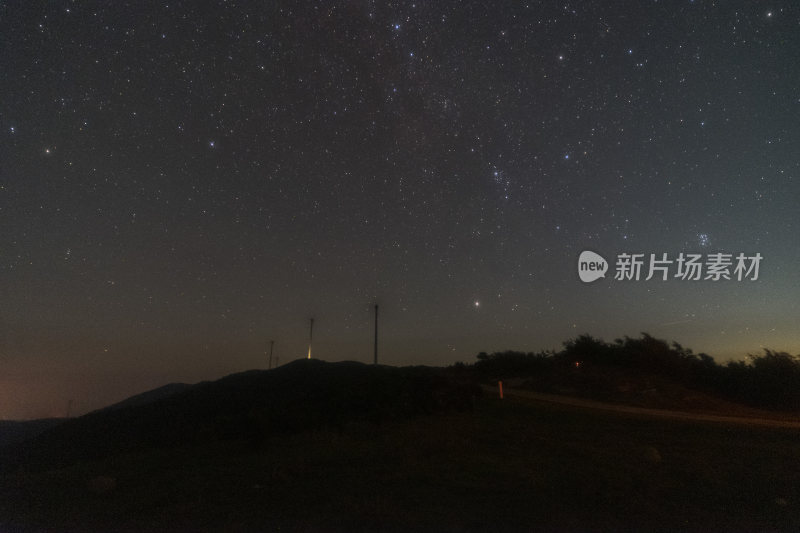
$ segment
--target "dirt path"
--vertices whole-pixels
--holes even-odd
[[[592,409],[597,409],[619,413],[656,417],[741,425],[796,429],[800,429],[800,420],[777,419],[731,416],[697,413],[660,409],[653,409],[615,404],[580,398],[535,392],[526,390],[505,388],[504,397],[515,397]],[[497,387],[484,386],[484,390],[491,395],[498,395]]]

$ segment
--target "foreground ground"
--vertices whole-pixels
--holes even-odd
[[[271,438],[258,445],[235,441],[136,453],[34,474],[21,471],[0,479],[0,531],[150,531],[397,530],[571,530],[800,531],[800,449],[798,429],[757,427],[690,420],[674,420],[510,397],[502,401],[486,395],[469,413],[432,415],[378,425],[360,421],[337,430],[311,432]],[[113,482],[90,485],[100,476]]]
[[[541,402],[560,404],[632,415],[639,415],[648,418],[661,418],[740,425],[792,429],[800,429],[800,417],[794,414],[779,412],[758,410],[740,406],[724,411],[716,410],[711,412],[696,410],[646,408],[619,403],[613,403],[562,395],[536,392],[524,389],[506,389],[506,396],[518,399],[526,399]],[[489,394],[497,394],[496,387],[487,385],[482,388]]]

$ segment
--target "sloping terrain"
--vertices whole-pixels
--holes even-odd
[[[0,467],[6,471],[17,468],[35,469],[59,467],[78,461],[99,458],[147,448],[184,445],[221,440],[245,439],[255,445],[271,435],[329,427],[340,428],[352,421],[365,420],[376,423],[440,410],[469,408],[480,388],[468,381],[454,381],[445,370],[425,367],[398,368],[349,362],[329,363],[316,360],[299,360],[273,370],[242,372],[215,381],[197,384],[158,400],[101,410],[63,423],[33,438],[6,448],[0,459]]]
[[[247,439],[205,440],[173,447],[148,448],[50,470],[16,472],[0,476],[0,532],[129,532],[406,531],[794,531],[800,530],[800,499],[797,430],[707,424],[694,421],[656,419],[510,397],[502,401],[484,394],[472,410],[393,419],[377,424],[362,419],[343,426],[269,435],[255,448]]]
[[[63,418],[49,418],[45,419],[25,420],[20,421],[12,420],[4,420],[0,421],[0,450],[4,447],[22,442],[32,438],[56,426],[61,424],[67,420]]]
[[[70,420],[69,418],[50,418],[46,419],[22,420],[0,420],[0,449],[30,440],[47,431]],[[193,385],[178,383],[172,383],[131,397],[106,407],[97,410],[96,412],[110,411],[127,407],[143,405],[166,398],[183,391]]]
[[[182,383],[171,383],[146,392],[135,395],[116,403],[97,410],[98,411],[107,411],[119,409],[127,407],[138,406],[148,404],[174,395],[184,391],[193,386],[193,385]]]

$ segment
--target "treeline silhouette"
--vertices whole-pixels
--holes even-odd
[[[561,351],[524,352],[508,351],[491,353],[481,352],[471,368],[482,377],[489,379],[503,379],[519,377],[563,375],[567,368],[576,373],[587,369],[604,370],[636,376],[657,376],[671,380],[690,388],[712,393],[756,407],[790,411],[800,410],[800,357],[784,352],[765,349],[763,354],[748,355],[746,360],[719,364],[710,356],[704,353],[697,354],[675,342],[669,343],[643,332],[642,337],[617,339],[610,343],[586,334],[565,342]]]

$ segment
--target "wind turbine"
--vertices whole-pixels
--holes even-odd
[[[309,339],[308,354],[307,359],[311,359],[312,350],[313,330],[314,318],[310,318],[310,330]]]

